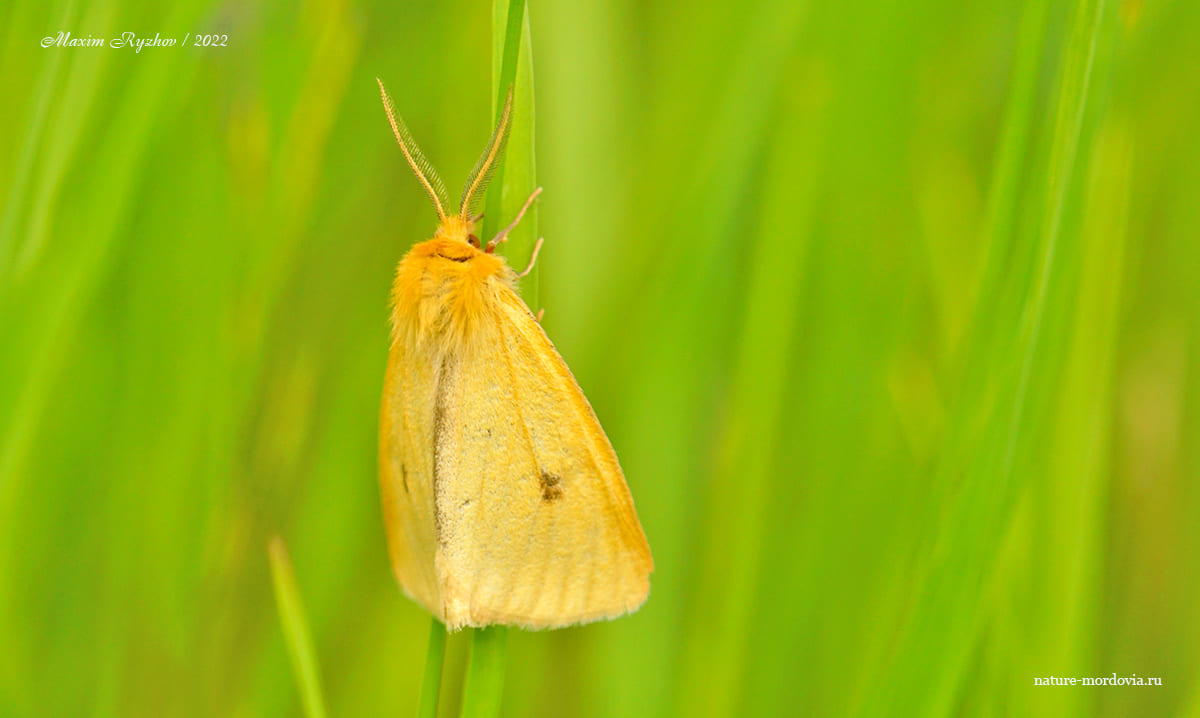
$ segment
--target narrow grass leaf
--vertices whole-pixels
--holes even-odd
[[[464,688],[461,714],[462,718],[493,718],[499,714],[502,696],[507,652],[507,628],[503,626],[491,626],[481,629],[473,629],[471,651]]]
[[[427,653],[418,711],[418,718],[436,718],[446,646],[446,628],[435,616],[431,621]]]
[[[271,540],[268,550],[278,611],[297,686],[300,692],[303,711],[306,718],[325,718],[326,714],[322,693],[319,667],[293,570],[282,538],[276,537]]]

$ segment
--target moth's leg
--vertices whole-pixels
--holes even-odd
[[[527,210],[542,191],[540,186],[533,191],[517,214],[513,221],[507,227],[502,230],[491,240],[487,243],[485,251],[490,254],[494,252],[495,247],[506,240],[508,235],[518,224]]]
[[[527,266],[523,271],[517,274],[517,278],[522,278],[528,275],[532,271],[545,238],[539,238],[534,248]]]
[[[535,320],[540,323],[545,313],[545,308],[540,309],[535,317]]]

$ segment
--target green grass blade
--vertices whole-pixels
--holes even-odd
[[[418,712],[418,718],[436,718],[443,666],[446,648],[446,630],[444,625],[435,617],[431,619],[430,633]]]
[[[323,700],[316,654],[312,642],[297,584],[284,543],[279,537],[274,537],[270,543],[268,550],[278,611],[294,674],[301,696],[303,711],[306,718],[325,718],[326,714]]]
[[[534,113],[531,47],[527,9],[525,0],[496,0],[493,4],[493,48],[494,114],[498,115],[509,86],[514,89],[513,124],[505,154],[487,198],[483,237],[490,237],[513,216],[535,186]],[[495,716],[499,713],[506,659],[507,629],[501,625],[473,631],[471,655],[463,690],[462,717],[479,718]],[[537,208],[535,203],[517,229],[510,235],[505,252],[509,257],[528,258],[537,236]],[[533,308],[537,307],[537,268],[522,283],[526,302]],[[524,266],[518,262],[509,262],[519,270]]]
[[[471,654],[464,686],[461,716],[465,718],[492,718],[498,715],[503,689],[507,649],[507,628],[503,626],[491,626],[483,629],[475,629],[472,636]]]
[[[481,237],[489,238],[510,221],[536,186],[534,138],[534,91],[528,9],[524,0],[494,0],[493,9],[493,95],[496,99],[492,114],[498,114],[509,87],[514,89],[512,126],[504,155],[487,196]],[[525,268],[538,236],[538,200],[529,210],[522,221],[499,250],[518,272]],[[532,309],[538,309],[538,271],[537,267],[521,281],[522,294]]]
[[[986,248],[982,264],[983,272],[976,289],[977,313],[975,327],[990,326],[994,302],[989,303],[988,298],[993,297],[1008,268],[1007,255],[1011,250],[1017,222],[1021,183],[1029,174],[1029,148],[1033,131],[1039,77],[1044,55],[1048,0],[1029,0],[1023,9],[1012,76],[1002,125],[1003,129],[997,152],[997,160],[992,174],[986,214],[982,233]],[[966,353],[977,355],[983,349],[973,346]],[[986,338],[977,332],[972,341],[980,342]]]
[[[509,86],[513,85],[516,79],[517,66],[522,28],[525,20],[525,0],[511,0],[507,5],[503,21],[504,33],[499,38],[503,43],[497,47],[502,48],[502,57],[499,68],[498,84],[494,89],[496,100],[494,114],[497,120]],[[493,7],[497,7],[505,3],[499,2]]]

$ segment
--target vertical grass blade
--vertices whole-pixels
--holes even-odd
[[[1044,55],[1048,0],[1029,0],[1023,9],[1009,90],[989,193],[986,215],[982,232],[986,250],[982,264],[985,274],[981,277],[976,290],[977,316],[974,327],[989,326],[994,304],[987,301],[997,290],[1007,268],[1006,255],[1011,249],[1018,216],[1021,181],[1028,176],[1029,150],[1033,128],[1039,77]],[[977,332],[972,340],[977,341],[986,339]],[[984,347],[968,347],[978,354]]]
[[[535,107],[528,11],[524,0],[495,0],[493,7],[493,115],[498,115],[509,87],[514,89],[512,126],[507,145],[486,200],[482,236],[489,237],[510,221],[536,186],[534,138],[534,121]],[[500,250],[509,260],[510,265],[520,271],[526,265],[538,236],[538,203],[536,201]],[[521,281],[521,290],[526,301],[534,310],[538,308],[538,273],[537,267]]]
[[[499,113],[509,87],[514,87],[513,125],[505,154],[487,197],[483,236],[491,237],[516,210],[534,188],[533,86],[529,27],[525,0],[495,0],[493,7],[493,93],[495,98],[494,113]],[[501,625],[473,632],[471,654],[463,690],[462,717],[494,717],[499,713],[506,659],[507,629]],[[508,241],[507,256],[523,258],[530,256],[537,235],[537,209],[535,205]],[[535,310],[537,306],[537,268],[523,282],[525,299]],[[509,262],[519,267],[519,262]]]
[[[525,17],[525,0],[511,0],[507,2],[500,0],[493,7],[498,9],[505,5],[503,22],[497,22],[495,30],[503,27],[503,35],[493,37],[493,47],[500,49],[502,53],[497,86],[493,88],[497,100],[493,110],[497,118],[509,86],[515,83],[520,45],[521,32]],[[497,45],[495,40],[499,40],[501,44]]]
[[[326,714],[320,682],[319,669],[316,657],[295,578],[284,543],[278,536],[271,540],[268,550],[278,610],[290,660],[300,693],[303,711],[306,718],[325,718]]]
[[[491,626],[483,629],[475,629],[472,636],[471,654],[464,689],[461,716],[465,718],[491,718],[499,714],[504,678],[507,647],[507,628],[503,626]]]
[[[435,617],[431,619],[430,633],[418,712],[418,718],[436,718],[439,698],[442,672],[446,647],[446,631],[442,623]]]

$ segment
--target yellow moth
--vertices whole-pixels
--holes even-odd
[[[404,592],[452,628],[511,623],[531,628],[550,628],[614,617],[637,609],[647,597],[653,561],[617,458],[592,409],[560,355],[515,290],[518,275],[494,252],[538,193],[533,193],[511,225],[482,247],[474,235],[474,209],[502,153],[510,123],[511,91],[488,145],[467,182],[457,214],[449,214],[445,187],[417,148],[380,82],[380,90],[389,121],[404,155],[433,202],[440,221],[432,239],[415,245],[399,263],[392,293],[392,339],[381,408],[380,453],[382,501],[393,568]]]

